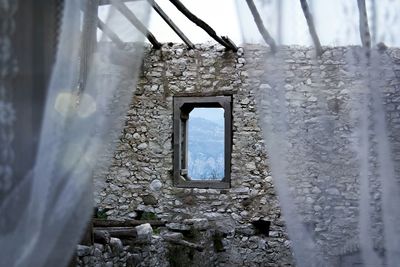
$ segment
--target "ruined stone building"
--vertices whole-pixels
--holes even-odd
[[[297,188],[304,215],[309,214],[309,226],[319,235],[321,247],[327,246],[332,256],[340,263],[358,260],[352,258],[356,250],[351,235],[357,225],[347,228],[334,222],[335,218],[352,217],[355,211],[351,206],[357,206],[358,192],[354,187],[358,177],[357,169],[351,167],[355,160],[350,148],[340,138],[335,139],[318,127],[329,127],[347,138],[352,135],[349,101],[349,94],[363,88],[363,73],[350,70],[360,62],[347,62],[348,55],[361,49],[349,47],[327,48],[320,59],[315,59],[315,51],[311,48],[295,47],[282,47],[279,55],[286,64],[280,66],[265,46],[247,45],[235,52],[225,51],[221,46],[205,44],[192,51],[181,45],[165,45],[159,50],[148,50],[145,55],[143,67],[113,162],[105,180],[96,187],[96,204],[104,217],[119,219],[156,219],[165,222],[165,226],[155,228],[151,240],[130,247],[130,252],[123,252],[122,262],[130,255],[135,258],[137,266],[290,266],[292,262],[290,247],[273,181],[280,177],[271,177],[267,153],[258,119],[261,111],[257,110],[256,101],[261,101],[255,90],[274,87],[278,90],[284,90],[287,103],[294,110],[301,105],[304,113],[294,112],[290,117],[290,124],[304,122],[307,131],[319,133],[310,140],[298,138],[298,132],[289,132],[294,153],[291,158],[291,163],[297,171],[291,174],[297,182]],[[182,134],[174,131],[175,113],[180,111],[173,105],[182,97],[220,101],[218,97],[227,97],[231,114],[225,108],[225,120],[231,120],[231,151],[227,157],[230,161],[230,179],[219,182],[185,182],[174,177],[175,158],[174,151],[174,134]],[[393,122],[399,119],[399,91],[392,85],[398,83],[398,77],[391,74],[383,74],[380,85],[386,88],[386,106]],[[342,180],[332,181],[326,189],[323,177],[314,177],[319,167],[312,157],[324,158],[332,164],[323,171],[327,177],[341,172]],[[383,57],[381,62],[397,75],[399,71],[399,51],[391,48],[387,53],[390,59]],[[331,236],[324,230],[332,226],[348,239],[343,246],[339,236]],[[327,99],[319,99],[307,93],[310,88],[316,88],[326,93]],[[313,222],[312,216],[326,216],[322,208],[332,208],[327,214],[334,214],[333,218]],[[327,108],[328,114],[312,115],[306,111],[317,109],[321,105]],[[283,75],[285,84],[276,84],[276,75]],[[309,162],[304,165],[302,157],[309,157]],[[329,207],[329,201],[335,201],[336,206]],[[344,170],[336,166],[350,166]],[[392,127],[392,137],[397,135]],[[313,154],[308,154],[309,149],[313,149]],[[316,125],[323,120],[323,126]]]
[[[280,30],[276,43],[269,34],[252,0],[246,0],[251,23],[255,23],[266,44],[236,44],[228,37],[219,35],[178,0],[168,0],[175,8],[214,39],[213,43],[193,44],[154,1],[118,0],[57,1],[5,0],[0,6],[0,62],[0,212],[0,240],[1,250],[0,265],[51,266],[68,262],[83,229],[88,224],[69,266],[176,267],[309,266],[327,267],[390,266],[389,260],[400,259],[400,213],[397,207],[400,197],[400,48],[386,46],[369,32],[365,1],[360,0],[343,17],[351,17],[358,12],[359,25],[349,24],[349,28],[359,28],[361,46],[321,46],[307,0],[297,1],[299,11],[313,46],[282,45],[282,1],[259,1],[258,5],[275,2],[274,18]],[[221,127],[215,135],[221,138],[218,159],[193,164],[190,150],[190,119],[194,111],[203,108],[219,109]],[[182,40],[182,44],[160,43],[145,26],[152,8]],[[135,33],[130,41],[123,40],[111,27],[119,24],[118,18],[123,18]],[[196,144],[205,151],[215,149],[209,135]],[[99,9],[117,11],[105,22],[100,15]],[[387,12],[386,20],[396,26],[399,14]],[[192,173],[210,168],[205,179],[198,179]],[[377,26],[378,9],[374,5],[372,26]],[[202,124],[203,133],[210,134],[211,124]],[[381,263],[365,262],[371,255]],[[289,11],[284,17],[298,23]],[[348,0],[336,8],[348,8]],[[97,39],[97,29],[104,33]],[[394,30],[387,35],[394,40]],[[387,4],[385,12],[393,6]]]
[[[163,261],[175,266],[235,266],[261,264],[281,261],[283,265],[290,261],[288,247],[276,195],[268,168],[264,145],[256,116],[255,97],[251,89],[254,82],[249,76],[247,65],[257,66],[256,60],[262,51],[257,49],[245,51],[242,47],[237,53],[224,51],[222,47],[210,45],[203,45],[195,50],[186,50],[183,45],[164,46],[160,51],[150,50],[145,56],[142,74],[134,96],[114,162],[103,186],[97,189],[97,204],[111,218],[139,218],[144,215],[150,215],[167,222],[166,229],[171,234],[183,234],[183,238],[204,247],[204,251],[200,252],[193,248],[187,248],[166,243],[156,244],[156,250],[150,251],[150,259],[159,261],[160,266],[166,266]],[[229,156],[231,161],[230,180],[225,182],[205,183],[192,186],[174,182],[173,131],[174,101],[181,96],[208,98],[226,96],[232,108],[231,115],[232,151]]]

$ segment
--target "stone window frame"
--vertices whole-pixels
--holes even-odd
[[[210,188],[223,189],[230,188],[231,172],[232,133],[232,96],[222,95],[224,96],[175,96],[173,103],[174,107],[173,112],[173,151],[174,149],[173,170],[174,186],[186,188]],[[217,108],[224,108],[224,179],[215,181],[213,180],[192,180],[187,175],[187,164],[188,134],[187,136],[189,113],[195,108],[204,108],[202,107]]]

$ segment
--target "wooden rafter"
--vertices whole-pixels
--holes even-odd
[[[359,12],[359,25],[360,35],[363,47],[367,48],[371,48],[371,37],[368,22],[365,0],[357,0]]]
[[[258,29],[264,40],[270,47],[272,52],[274,53],[277,51],[277,47],[275,42],[273,38],[271,36],[268,31],[265,27],[257,9],[253,1],[254,0],[246,0],[248,6],[253,16],[253,17]]]
[[[148,1],[152,6],[154,9],[163,19],[172,29],[182,40],[189,48],[190,49],[194,49],[195,46],[177,26],[167,15],[161,8],[154,0],[148,0]]]
[[[373,11],[371,13],[371,29],[372,33],[371,38],[371,45],[376,43],[377,29],[377,7],[376,0],[371,0],[371,9],[369,10]]]
[[[317,34],[313,20],[313,18],[311,12],[310,12],[308,4],[306,0],[300,0],[301,6],[308,25],[310,34],[312,38],[317,54],[317,56],[321,56],[323,52],[322,47]]]
[[[118,11],[128,19],[142,34],[144,34],[155,49],[160,49],[162,45],[154,36],[140,21],[133,13],[124,3],[119,0],[112,0],[112,5],[116,7]]]
[[[117,34],[113,31],[98,17],[97,18],[97,27],[112,41],[121,49],[125,47],[125,45],[123,41],[119,38]],[[83,13],[85,9],[85,8],[81,3],[81,9]],[[96,40],[97,38],[97,33],[96,35]],[[93,16],[96,16],[94,13]]]
[[[225,41],[220,37],[216,34],[216,33],[209,25],[189,11],[179,0],[170,0],[171,3],[182,13],[191,21],[208,33],[212,38],[229,50],[237,51],[237,47],[230,44]]]
[[[97,21],[97,27],[101,30],[102,30],[105,35],[112,41],[116,44],[118,48],[123,49],[125,46],[124,42],[119,38],[117,34],[113,31],[103,22],[102,22],[100,18],[98,18]]]
[[[98,10],[98,0],[91,1],[86,1],[83,7],[84,11],[82,34],[81,43],[80,68],[78,90],[81,91],[85,89],[88,73],[88,68],[92,59],[92,56],[94,52],[97,41],[96,32],[96,22]]]
[[[238,48],[231,39],[227,36],[221,36],[222,39],[229,45],[234,49],[231,50],[236,51],[238,50]]]

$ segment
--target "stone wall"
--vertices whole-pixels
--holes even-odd
[[[347,262],[346,258],[359,251],[360,243],[358,232],[360,220],[367,219],[360,216],[360,198],[366,203],[370,202],[370,215],[373,230],[369,234],[379,255],[383,257],[382,187],[381,180],[387,179],[379,169],[378,136],[386,121],[389,139],[389,158],[393,159],[397,177],[400,178],[400,166],[397,160],[400,154],[400,74],[400,49],[376,50],[371,51],[369,60],[363,55],[367,52],[359,47],[348,47],[326,48],[320,59],[315,58],[313,48],[297,47],[282,47],[275,57],[270,56],[267,51],[260,51],[258,46],[250,46],[245,49],[248,57],[255,60],[248,60],[250,88],[257,88],[258,111],[262,113],[261,120],[267,132],[279,135],[274,141],[284,140],[279,148],[285,154],[277,157],[281,163],[286,164],[284,170],[274,177],[275,182],[283,178],[287,183],[286,191],[291,197],[290,202],[302,216],[304,227],[296,227],[302,231],[308,231],[324,257],[329,260],[330,266],[340,266],[340,262]],[[365,172],[369,179],[365,196],[360,196],[360,184],[361,162],[365,158],[370,166]],[[364,134],[369,143],[365,153],[360,149],[359,134]],[[383,113],[378,111],[382,100]],[[361,126],[365,115],[365,129]],[[275,156],[280,151],[275,150],[271,156]],[[379,101],[372,100],[376,94]],[[266,58],[259,62],[258,58]]]
[[[140,267],[145,267],[152,266],[165,267],[169,266],[166,256],[165,245],[161,237],[155,236],[145,242],[125,244],[118,238],[111,238],[109,243],[105,244],[96,243],[91,246],[82,245],[78,245],[76,251],[76,267]]]
[[[327,48],[321,59],[316,60],[312,48],[286,47],[280,51],[279,62],[269,55],[269,51],[258,46],[248,46],[236,53],[226,52],[220,46],[202,45],[191,51],[180,45],[164,45],[160,51],[149,50],[146,54],[140,80],[127,115],[126,124],[112,165],[105,181],[97,190],[96,202],[109,218],[139,218],[145,213],[167,222],[167,227],[159,230],[161,235],[177,233],[179,239],[204,247],[202,251],[165,242],[166,256],[160,265],[181,266],[282,266],[291,265],[292,260],[277,197],[267,163],[263,138],[259,124],[255,102],[259,97],[252,88],[262,89],[284,90],[290,113],[289,123],[297,130],[288,132],[295,154],[291,155],[293,181],[304,210],[306,221],[324,244],[332,242],[338,246],[343,243],[331,235],[337,231],[348,237],[355,229],[345,229],[323,216],[327,214],[353,218],[356,211],[350,208],[356,206],[358,197],[357,184],[358,173],[354,165],[354,155],[342,141],[352,136],[349,94],[364,86],[365,77],[345,61],[355,48]],[[172,138],[173,126],[173,96],[200,96],[205,95],[233,95],[233,133],[231,189],[187,189],[174,187],[172,174],[173,158]],[[399,76],[388,75],[379,85],[387,89],[386,102],[391,121],[399,122]],[[397,50],[390,50],[391,62],[384,62],[398,75],[400,58]],[[343,135],[343,139],[332,139],[316,126],[320,123]],[[311,131],[310,138],[298,139],[299,122],[303,131]],[[269,236],[256,225],[270,221]],[[339,171],[344,179],[339,182],[328,178]],[[314,172],[326,172],[326,177],[315,177]],[[317,97],[310,92],[323,91],[323,97]],[[331,201],[344,204],[335,207],[327,205]],[[392,126],[391,131],[393,138],[399,142],[398,137]],[[321,156],[323,160],[334,164],[320,166]],[[304,164],[304,157],[309,157],[310,161]],[[330,146],[338,153],[327,151]],[[324,212],[323,208],[330,207],[330,212]],[[332,250],[337,256],[341,251]],[[332,225],[337,228],[326,231]],[[311,198],[304,197],[308,191]],[[319,108],[325,112],[319,114]]]
[[[184,238],[205,247],[205,251],[193,253],[190,266],[257,266],[274,265],[279,258],[281,267],[291,261],[277,199],[267,165],[264,146],[257,120],[254,95],[246,81],[244,50],[240,48],[238,53],[226,52],[220,47],[203,45],[194,50],[187,50],[183,45],[165,46],[159,51],[149,51],[144,60],[143,71],[130,109],[127,115],[126,125],[112,166],[102,189],[97,190],[99,207],[105,211],[109,218],[138,218],[142,212],[152,213],[158,218],[166,221],[169,230],[184,233]],[[172,142],[173,122],[173,96],[183,96],[222,95],[233,95],[233,134],[231,188],[223,190],[211,189],[187,189],[174,187],[172,174],[173,158]],[[271,222],[269,237],[254,227],[253,223],[261,221]],[[189,251],[182,257],[187,257],[193,252]]]

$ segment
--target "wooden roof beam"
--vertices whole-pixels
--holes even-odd
[[[123,49],[125,46],[124,42],[119,38],[117,34],[113,31],[98,17],[97,18],[97,27],[112,41],[121,49]],[[85,7],[81,5],[80,9],[81,7],[82,12],[85,12]],[[96,35],[96,42],[97,40],[97,33]],[[97,13],[99,12],[94,12]],[[96,24],[96,21],[95,22]]]
[[[171,3],[182,13],[191,21],[208,33],[211,37],[226,48],[226,49],[231,50],[236,52],[237,51],[237,47],[230,44],[225,41],[220,37],[216,34],[216,33],[209,25],[189,11],[179,0],[170,0]]]
[[[112,5],[117,8],[117,10],[129,20],[142,34],[144,34],[155,49],[160,49],[162,45],[154,36],[140,21],[133,13],[124,3],[119,0],[112,0]]]
[[[253,1],[254,0],[246,0],[248,6],[253,16],[253,17],[258,29],[264,40],[270,47],[272,52],[276,54],[277,48],[275,41],[271,36],[268,31],[265,27],[257,9]]]
[[[125,46],[124,42],[119,38],[117,34],[113,31],[103,22],[102,22],[100,18],[98,18],[97,21],[97,27],[101,30],[102,30],[105,35],[113,42],[117,45],[118,48],[123,49]]]
[[[96,47],[97,42],[96,29],[97,29],[96,25],[98,9],[98,0],[94,0],[92,1],[85,1],[84,6],[80,6],[83,10],[83,22],[81,42],[80,59],[79,77],[78,88],[79,92],[82,92],[86,86],[86,84],[89,72],[89,67],[92,60],[92,57]]]
[[[363,47],[370,49],[371,47],[371,37],[368,22],[368,18],[366,8],[365,0],[357,0],[359,12],[359,27],[361,40]]]
[[[300,0],[301,6],[308,25],[310,34],[311,36],[316,50],[317,56],[321,56],[323,52],[323,50],[314,25],[313,18],[311,12],[310,12],[308,4],[306,0]]]
[[[238,48],[231,39],[227,36],[221,36],[222,39],[228,44],[232,47],[234,48],[231,50],[236,51],[238,50]]]
[[[182,40],[189,48],[190,49],[194,49],[195,47],[194,45],[186,36],[177,26],[167,15],[161,8],[154,0],[148,0],[148,1],[152,6],[154,9],[163,19],[172,29]]]

